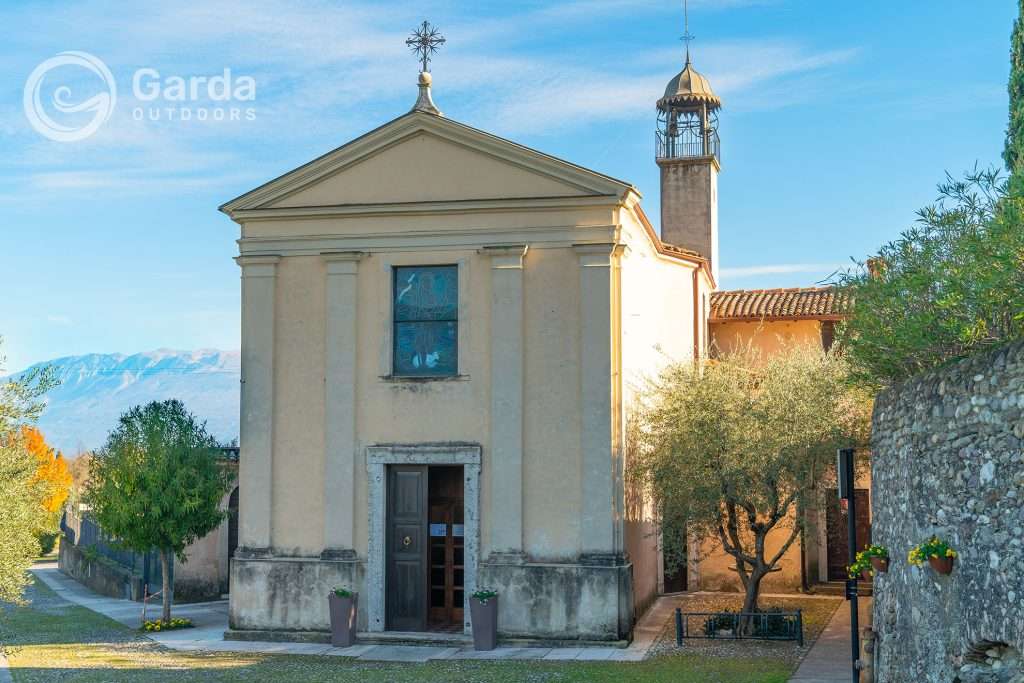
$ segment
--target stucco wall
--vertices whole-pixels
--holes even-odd
[[[631,221],[624,211],[622,237],[631,247],[622,260],[621,344],[624,422],[629,419],[629,409],[635,398],[647,390],[646,383],[656,378],[667,364],[693,358],[694,336],[700,329],[694,330],[694,272],[698,271],[697,282],[702,297],[710,285],[695,265],[685,265],[657,253],[643,234],[643,226]],[[625,546],[633,566],[634,596],[636,611],[640,615],[657,595],[662,579],[661,556],[659,552],[659,536],[650,501],[627,487],[624,526]],[[624,467],[628,467],[629,443],[624,446]]]
[[[873,461],[874,539],[889,548],[893,566],[875,579],[874,627],[878,635],[876,680],[884,682],[919,681],[933,683],[1024,680],[1019,657],[1024,650],[1024,455],[1024,342],[926,374],[880,394],[875,404],[872,438]],[[915,568],[905,561],[910,548],[934,534],[949,541],[959,554],[951,576],[941,576],[929,567]]]
[[[776,353],[785,345],[810,343],[821,346],[820,322],[816,320],[779,320],[781,321],[723,322],[715,322],[710,324],[712,339],[717,348],[723,351],[735,349],[750,343],[764,355]]]
[[[218,599],[229,590],[229,522],[226,518],[218,527],[205,536],[186,547],[185,553],[187,561],[183,563],[175,557],[173,573],[175,584],[175,598],[184,602],[201,601]],[[229,492],[221,499],[220,508],[224,510],[228,509]],[[232,482],[231,489],[237,484]]]
[[[481,507],[487,511],[492,483],[488,475],[490,365],[489,360],[490,264],[474,250],[378,252],[364,259],[359,268],[358,379],[356,393],[357,455],[374,443],[471,442],[483,445],[484,459]],[[569,560],[579,553],[579,436],[564,426],[579,423],[578,382],[579,283],[577,257],[571,248],[530,250],[524,260],[524,393],[531,398],[524,403],[524,548],[531,557],[547,560]],[[323,396],[325,340],[324,264],[318,256],[288,256],[278,263],[275,370],[274,476],[272,536],[274,548],[283,555],[317,556],[323,548],[324,401]],[[391,268],[398,265],[456,264],[461,265],[459,380],[431,382],[389,380]],[[366,467],[355,467],[356,509],[365,509]],[[367,547],[367,516],[355,515],[356,547]],[[483,555],[489,553],[489,524],[482,525]]]

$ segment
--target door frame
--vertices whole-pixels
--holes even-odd
[[[366,448],[366,462],[368,477],[368,506],[369,510],[368,549],[366,580],[366,602],[368,630],[372,632],[384,632],[386,625],[386,586],[387,470],[387,465],[459,465],[463,466],[464,526],[464,633],[471,633],[469,598],[476,591],[480,536],[480,508],[479,503],[480,487],[481,447],[477,444],[441,445],[421,445],[395,444],[370,446]]]

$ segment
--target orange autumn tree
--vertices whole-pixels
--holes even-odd
[[[38,467],[35,479],[46,484],[48,492],[42,502],[44,509],[50,513],[59,513],[68,497],[73,479],[66,461],[60,453],[47,444],[43,435],[37,428],[23,425],[22,430],[26,449],[38,459]]]

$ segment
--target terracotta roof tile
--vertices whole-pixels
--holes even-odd
[[[710,322],[768,320],[794,320],[801,319],[834,320],[843,318],[849,309],[848,297],[832,287],[817,287],[813,288],[798,288],[719,291],[711,294]]]

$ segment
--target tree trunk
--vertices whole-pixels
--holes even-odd
[[[758,611],[758,600],[761,580],[767,575],[766,570],[755,568],[751,572],[746,587],[745,596],[741,612],[745,614],[752,614]],[[756,617],[749,616],[744,618],[740,621],[739,628],[744,635],[752,635],[757,621]]]
[[[761,580],[766,576],[767,572],[755,568],[751,573],[747,582],[744,601],[741,611],[745,613],[751,613],[758,611],[758,600]]]
[[[171,617],[171,607],[173,595],[173,589],[170,575],[171,567],[171,551],[167,549],[161,549],[160,552],[162,576],[162,619],[165,623],[170,621]]]

